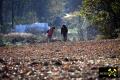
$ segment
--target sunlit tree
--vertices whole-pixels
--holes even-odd
[[[120,5],[119,7],[120,1],[118,0],[83,0],[83,4],[82,8],[80,12],[81,12],[81,16],[85,16],[93,25],[97,25],[101,31],[106,37],[110,38],[117,37],[116,30],[116,29],[120,29],[119,25],[120,19],[118,18],[120,15]]]

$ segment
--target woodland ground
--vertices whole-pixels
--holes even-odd
[[[99,68],[99,67],[108,66],[117,66],[119,67],[118,70],[120,71],[120,39],[115,39],[111,40],[107,40],[91,41],[69,42],[62,42],[56,41],[58,42],[44,43],[38,43],[34,44],[22,45],[16,46],[18,45],[10,46],[0,47],[0,80],[99,80],[98,76]],[[110,79],[100,79],[103,80],[112,80]],[[111,79],[114,80],[120,80],[120,79]]]

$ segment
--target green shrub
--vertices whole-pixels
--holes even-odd
[[[3,38],[3,34],[0,34],[0,46],[4,46],[5,45],[4,42]]]
[[[35,35],[34,35],[30,33],[10,33],[5,35],[4,34],[4,38],[5,42],[10,43],[8,42],[15,44],[16,42],[27,43],[31,43],[35,42],[36,38]]]
[[[100,40],[109,38],[107,36],[100,34],[96,36],[95,40]]]

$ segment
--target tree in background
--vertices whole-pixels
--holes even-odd
[[[2,31],[3,21],[3,0],[0,0],[0,33]]]
[[[120,6],[120,1],[118,0],[83,0],[83,4],[82,8],[80,12],[81,12],[81,16],[85,16],[91,23],[93,25],[97,25],[97,26],[102,33],[104,35],[108,38],[116,38],[117,36],[117,31],[119,31],[120,29],[120,22],[119,24],[120,20],[120,8],[119,4]]]

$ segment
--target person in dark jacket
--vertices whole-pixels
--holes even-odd
[[[66,25],[62,25],[61,30],[61,34],[63,37],[63,41],[67,41],[68,28],[67,29]]]

